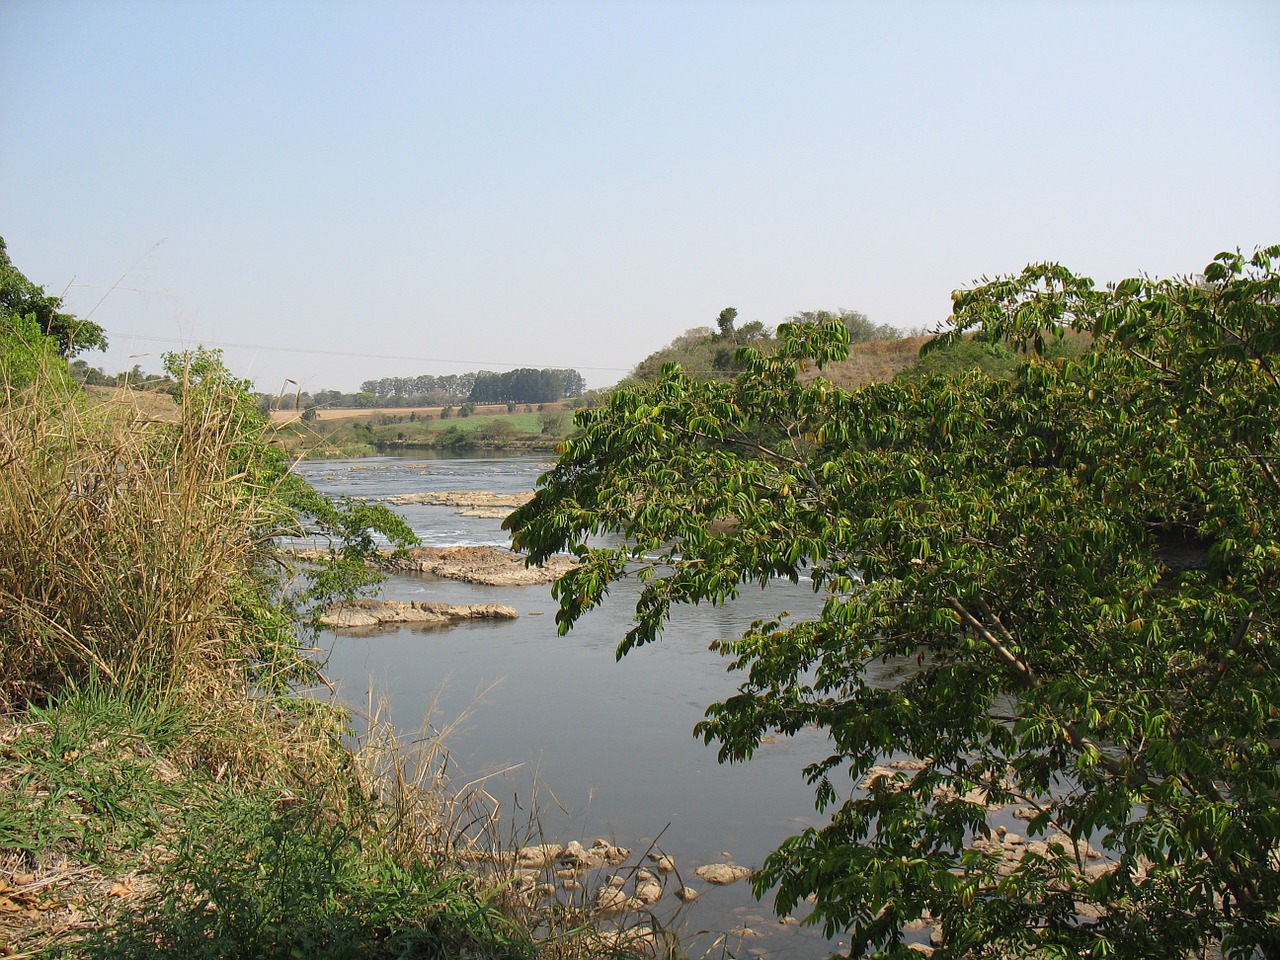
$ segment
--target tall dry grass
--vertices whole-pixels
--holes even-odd
[[[184,392],[177,422],[149,421],[128,403],[88,404],[74,391],[42,388],[38,383],[19,392],[8,388],[0,399],[0,692],[12,703],[38,699],[63,687],[96,678],[123,689],[146,683],[162,691],[175,689],[199,666],[237,656],[228,644],[243,642],[244,605],[253,592],[248,581],[263,555],[264,537],[275,516],[269,489],[246,473],[244,425],[226,413],[235,399],[215,384]]]

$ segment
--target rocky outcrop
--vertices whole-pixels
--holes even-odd
[[[410,549],[399,556],[386,555],[380,564],[387,569],[422,572],[445,578],[484,585],[513,586],[535,585],[551,583],[577,565],[567,556],[550,557],[542,566],[526,566],[524,555],[510,550],[481,546],[459,546],[444,548],[419,547]]]
[[[383,552],[370,562],[380,569],[403,572],[417,572],[464,582],[497,586],[525,586],[550,584],[577,565],[569,556],[552,556],[541,566],[526,566],[525,555],[511,550],[485,546],[456,546],[442,548],[420,547],[394,553]],[[293,550],[293,555],[304,561],[322,561],[330,556],[329,550],[305,549]]]
[[[707,882],[718,885],[730,884],[749,876],[751,872],[750,868],[730,863],[720,863],[701,866],[695,870],[696,875]]]
[[[441,602],[429,601],[402,602],[365,599],[340,602],[329,607],[320,618],[321,624],[333,628],[352,628],[408,625],[421,626],[442,626],[468,619],[515,619],[519,614],[514,608],[500,604],[480,604],[456,606]]]
[[[506,494],[483,491],[435,491],[391,496],[385,498],[384,502],[399,505],[417,504],[496,509],[505,508],[508,513],[532,499],[533,494],[529,492]]]

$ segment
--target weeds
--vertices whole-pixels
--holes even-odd
[[[233,796],[188,816],[177,848],[143,907],[126,921],[97,932],[81,945],[86,956],[106,960],[140,960],[181,955],[192,958],[271,958],[423,957],[519,957],[528,955],[528,945],[506,935],[508,923],[470,877],[459,872],[437,872],[420,863],[402,864],[375,845],[366,845],[349,827],[332,821],[323,806],[308,802],[288,803],[266,796]]]
[[[358,738],[346,711],[301,689],[319,674],[298,641],[297,595],[322,603],[326,594],[360,587],[374,529],[401,544],[409,531],[370,505],[330,503],[289,475],[284,458],[272,448],[245,385],[231,378],[213,353],[201,351],[169,362],[180,385],[176,419],[150,420],[131,404],[89,403],[57,375],[0,384],[0,955],[143,960],[162,957],[569,957],[630,955],[630,945],[594,936],[587,908],[543,906],[499,852],[498,810],[479,780],[455,790],[438,736],[424,737],[406,748],[376,716]],[[273,546],[278,535],[318,532],[333,537],[333,564],[307,589],[288,595],[294,579]]]

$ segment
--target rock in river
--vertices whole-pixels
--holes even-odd
[[[698,867],[694,872],[702,879],[713,884],[722,885],[731,883],[749,876],[751,872],[750,868],[730,863],[724,864],[712,864]]]
[[[435,601],[422,601],[404,602],[363,599],[337,603],[329,607],[320,618],[321,624],[334,628],[394,626],[409,624],[417,626],[441,626],[468,619],[516,619],[519,613],[512,607],[500,604],[478,604],[457,606]]]

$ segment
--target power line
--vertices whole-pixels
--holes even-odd
[[[285,353],[346,357],[380,360],[451,364],[467,366],[486,365],[514,368],[539,365],[527,361],[517,363],[489,360],[455,360],[436,357],[421,357],[402,354],[390,355],[296,347],[283,347],[270,345],[223,342],[200,339],[173,338],[121,333],[106,331],[108,336],[117,338],[189,346],[195,343],[218,348],[261,350]],[[628,373],[631,368],[574,365],[571,369]],[[545,363],[543,367],[557,366]]]

